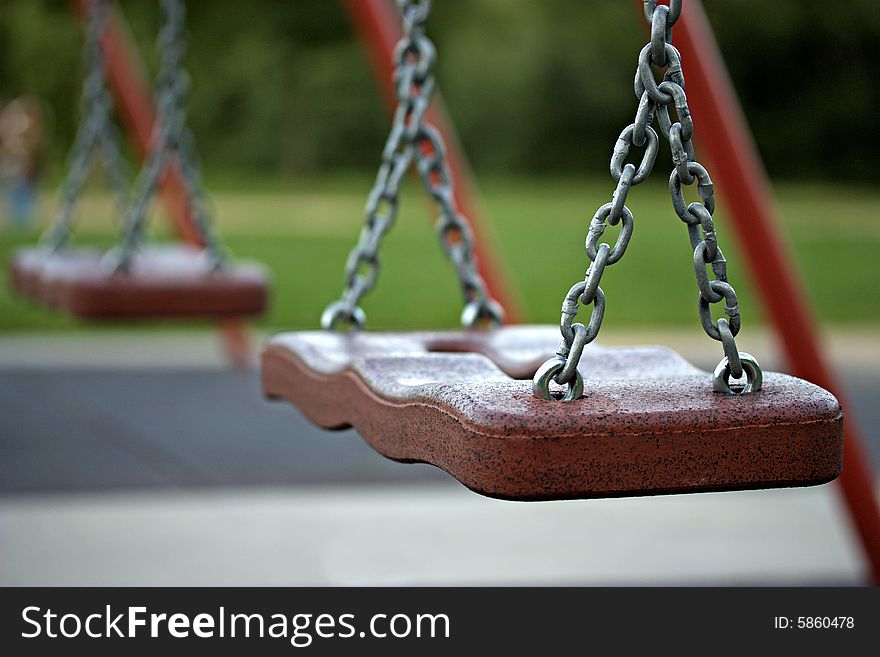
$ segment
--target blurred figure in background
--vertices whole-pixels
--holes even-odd
[[[35,97],[23,96],[9,102],[0,112],[0,177],[3,181],[7,198],[7,210],[11,227],[21,230],[28,228],[35,209],[37,196],[37,185],[41,169],[42,125],[40,103]]]

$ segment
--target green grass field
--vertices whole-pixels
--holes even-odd
[[[358,236],[365,196],[372,181],[369,174],[287,184],[271,181],[213,180],[211,186],[220,231],[227,247],[238,256],[261,260],[271,269],[274,285],[271,310],[258,324],[269,329],[315,327],[323,307],[340,294],[344,259]],[[612,184],[609,180],[594,181],[489,179],[480,181],[485,213],[489,221],[487,235],[509,275],[521,303],[525,321],[556,323],[564,292],[582,276],[588,263],[583,247],[588,222],[597,207],[611,198]],[[880,323],[880,256],[880,189],[813,185],[780,185],[776,190],[781,227],[797,263],[808,296],[820,319],[827,324],[867,325]],[[607,296],[606,327],[697,324],[696,290],[686,229],[672,210],[663,182],[651,181],[633,190],[627,202],[635,216],[635,233],[624,258],[605,272],[602,284]],[[456,326],[461,305],[452,270],[444,259],[429,220],[429,206],[411,181],[404,193],[398,223],[385,242],[379,285],[364,303],[371,328]],[[761,322],[762,312],[756,290],[761,282],[750,277],[736,236],[724,212],[723,197],[716,218],[721,245],[730,265],[730,279],[740,294],[745,324]],[[0,286],[0,331],[67,329],[88,326],[14,298],[6,284]],[[109,197],[95,190],[84,198],[77,240],[79,244],[112,242],[114,226]],[[15,247],[32,243],[38,233],[0,233],[0,257],[4,266]],[[169,237],[165,218],[158,210],[152,220],[157,240]],[[55,200],[49,192],[40,204],[40,221],[45,225]],[[606,239],[615,240],[617,228],[608,228]]]

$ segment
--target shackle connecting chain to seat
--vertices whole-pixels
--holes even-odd
[[[457,207],[451,174],[442,137],[437,129],[425,119],[436,85],[434,67],[436,52],[433,44],[423,32],[430,10],[430,0],[398,0],[404,33],[395,50],[393,81],[398,102],[375,182],[366,202],[365,223],[358,242],[349,255],[345,268],[345,287],[341,298],[327,306],[320,319],[323,329],[362,328],[367,317],[359,305],[361,298],[376,286],[380,267],[379,250],[384,237],[392,227],[398,212],[400,182],[414,162],[424,188],[440,209],[436,228],[442,247],[455,266],[465,304],[461,317],[462,324],[469,328],[485,323],[498,326],[503,320],[503,309],[489,295],[485,283],[477,270],[472,233],[468,220]]]
[[[698,308],[701,325],[709,337],[722,343],[724,356],[714,372],[713,387],[715,391],[730,394],[743,394],[760,390],[762,383],[762,371],[753,356],[737,350],[735,339],[741,325],[738,297],[727,279],[726,261],[718,243],[713,219],[714,189],[709,173],[695,158],[692,141],[694,126],[684,89],[685,83],[679,51],[672,45],[672,29],[681,14],[683,0],[670,0],[669,6],[658,4],[657,0],[644,0],[645,17],[651,25],[651,40],[640,50],[634,84],[635,94],[639,101],[634,121],[621,132],[614,147],[610,165],[611,175],[617,183],[611,202],[600,207],[591,220],[584,248],[591,263],[584,280],[573,285],[563,301],[561,324],[562,341],[556,355],[539,368],[533,379],[533,393],[540,398],[551,399],[550,380],[567,387],[563,399],[572,400],[581,397],[584,384],[577,367],[585,346],[598,336],[605,310],[605,296],[598,284],[606,267],[615,263],[623,256],[633,232],[633,215],[625,204],[630,188],[644,181],[654,166],[659,145],[658,135],[652,126],[656,117],[660,132],[669,143],[674,166],[669,181],[673,210],[687,226],[698,290]],[[598,241],[606,227],[620,223],[621,229],[614,247]],[[580,304],[593,307],[588,325],[573,322]],[[686,204],[681,188],[695,183],[701,201]],[[645,147],[639,166],[624,162],[632,146]],[[710,306],[722,300],[726,316],[713,321]],[[747,377],[746,385],[734,388],[729,385],[730,377],[740,378],[745,373]],[[661,84],[656,83],[652,66],[665,70]],[[675,107],[676,121],[671,122],[669,105]],[[708,279],[707,264],[713,271],[713,280]]]
[[[134,184],[133,200],[124,215],[122,240],[118,249],[112,253],[111,265],[118,271],[123,272],[129,269],[135,251],[142,240],[149,206],[161,177],[175,162],[179,164],[190,210],[196,229],[210,259],[211,268],[218,269],[224,266],[225,258],[214,233],[210,203],[201,183],[201,168],[195,148],[195,142],[187,123],[185,103],[189,86],[189,79],[183,67],[183,59],[186,51],[185,10],[183,0],[161,0],[162,22],[158,39],[161,61],[156,86],[156,122],[147,156]]]

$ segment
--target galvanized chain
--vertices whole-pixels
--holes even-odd
[[[363,328],[366,317],[359,305],[361,298],[375,287],[380,269],[379,250],[383,239],[393,225],[398,211],[400,182],[414,162],[424,188],[439,206],[436,229],[444,250],[455,266],[465,303],[460,320],[465,327],[473,327],[483,323],[499,325],[504,317],[499,304],[489,296],[485,284],[476,267],[472,234],[468,221],[457,207],[444,145],[439,132],[425,118],[436,84],[433,71],[436,55],[434,45],[423,32],[430,10],[430,0],[398,0],[405,35],[397,44],[394,56],[394,84],[398,102],[375,182],[366,202],[365,223],[358,242],[350,254],[345,267],[345,288],[340,299],[327,306],[320,319],[324,329]]]
[[[644,0],[645,17],[651,25],[651,41],[640,50],[634,85],[635,94],[639,101],[635,119],[619,136],[611,160],[611,172],[618,184],[610,203],[601,207],[592,220],[586,242],[586,253],[591,262],[585,281],[572,286],[563,302],[561,328],[563,339],[556,356],[543,364],[534,377],[533,389],[536,396],[551,399],[550,380],[568,387],[563,399],[578,399],[582,394],[583,382],[577,367],[584,347],[598,335],[605,307],[605,297],[598,285],[605,267],[619,260],[631,236],[633,219],[624,202],[630,187],[643,181],[652,169],[658,148],[658,137],[652,125],[656,117],[661,134],[669,141],[674,167],[669,182],[673,208],[688,228],[699,295],[699,313],[701,324],[708,336],[723,343],[724,357],[714,372],[713,389],[728,394],[742,394],[761,390],[762,371],[753,356],[737,350],[735,341],[741,322],[738,297],[727,279],[726,261],[718,245],[714,220],[714,187],[708,172],[695,158],[692,142],[694,127],[684,90],[685,83],[679,51],[672,45],[672,28],[681,14],[682,0],[671,0],[669,5],[659,5],[657,0]],[[614,247],[596,243],[608,224],[614,225],[622,220],[621,232]],[[572,322],[578,311],[578,303],[594,305],[588,327]],[[631,146],[646,147],[639,166],[624,162]],[[702,202],[685,203],[681,186],[695,184]],[[709,305],[723,301],[726,318],[713,321]],[[746,385],[733,387],[729,385],[730,377],[739,378],[746,372]],[[657,84],[652,66],[664,70],[662,83]],[[669,105],[675,108],[676,122],[670,120]],[[707,265],[712,267],[713,280],[708,280]]]
[[[181,169],[182,178],[185,184],[193,219],[204,246],[211,259],[214,269],[219,269],[226,265],[226,256],[218,240],[214,227],[214,214],[213,205],[203,185],[201,160],[195,145],[195,139],[186,121],[184,96],[180,96],[178,108],[180,113],[182,129],[175,149]]]
[[[634,121],[621,132],[614,146],[610,162],[610,174],[617,183],[610,202],[603,205],[596,211],[590,223],[585,243],[585,250],[590,263],[583,280],[576,283],[570,288],[563,302],[560,327],[562,340],[555,356],[544,363],[535,374],[533,381],[534,395],[551,400],[550,380],[567,387],[563,400],[574,400],[580,398],[583,392],[583,379],[577,367],[585,346],[594,340],[598,334],[603,320],[606,303],[605,295],[599,284],[606,268],[617,263],[624,255],[634,230],[634,216],[625,203],[631,188],[643,182],[653,169],[659,146],[659,138],[651,125],[654,110],[645,103],[640,103]],[[613,247],[606,242],[599,242],[608,225],[619,225],[620,231]],[[579,310],[579,304],[592,307],[590,318],[587,325],[573,321]],[[638,166],[624,162],[633,146],[645,148]]]
[[[698,306],[701,325],[709,337],[722,343],[724,356],[716,369],[713,386],[716,391],[731,394],[743,394],[760,390],[762,383],[761,369],[754,357],[737,349],[735,338],[741,327],[740,309],[737,294],[728,281],[726,260],[719,246],[713,218],[714,208],[714,187],[708,172],[695,158],[692,142],[694,127],[685,92],[685,83],[679,51],[671,44],[673,27],[681,12],[682,0],[672,0],[669,6],[657,5],[656,0],[645,0],[645,15],[651,26],[651,41],[640,52],[634,86],[635,94],[657,115],[661,133],[669,142],[674,166],[669,179],[669,187],[674,211],[686,225],[693,254],[693,265],[699,294]],[[695,184],[701,201],[686,204],[681,187]],[[713,320],[710,305],[723,302],[724,317]],[[732,387],[728,384],[730,377],[740,378],[745,373],[747,378],[744,386]],[[657,84],[652,66],[664,70],[662,83]],[[669,106],[675,107],[676,122],[672,122],[669,115]],[[709,280],[706,265],[711,267],[714,280]]]
[[[86,7],[86,21],[84,55],[86,75],[83,85],[81,101],[83,116],[66,163],[66,174],[61,189],[59,204],[52,223],[42,239],[51,251],[55,251],[65,246],[69,240],[75,208],[84,186],[99,155],[112,187],[120,215],[128,202],[129,169],[119,150],[120,136],[112,118],[113,104],[106,84],[105,67],[100,41],[105,29],[110,7],[108,0],[90,0]]]
[[[142,240],[147,214],[160,178],[169,167],[179,164],[187,195],[187,201],[199,235],[215,269],[224,266],[225,259],[214,233],[210,205],[202,187],[200,165],[195,154],[194,141],[188,127],[185,106],[190,81],[183,67],[183,59],[186,51],[185,8],[183,0],[161,0],[163,18],[158,40],[161,62],[156,84],[156,125],[151,139],[149,152],[135,182],[133,200],[125,215],[121,243],[114,255],[113,265],[118,272],[129,269],[135,251]]]

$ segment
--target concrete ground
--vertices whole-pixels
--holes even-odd
[[[807,489],[579,502],[520,504],[491,500],[472,494],[431,466],[397,464],[379,457],[351,431],[330,433],[312,427],[294,408],[260,398],[257,371],[230,371],[211,333],[97,333],[0,337],[0,584],[368,584],[372,583],[495,584],[716,584],[863,583],[865,567],[834,484]],[[866,431],[876,471],[880,465],[880,334],[868,330],[831,335],[830,353],[840,367],[856,413]],[[696,334],[644,335],[631,333],[609,337],[604,343],[666,343],[700,366],[712,369],[718,356],[715,344]],[[742,348],[759,356],[766,369],[779,368],[777,350],[767,337],[755,332]]]

